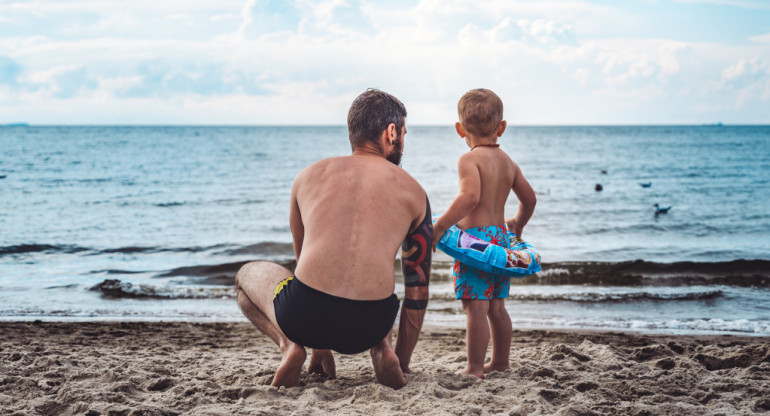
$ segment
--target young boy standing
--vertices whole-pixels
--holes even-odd
[[[454,224],[474,236],[504,247],[511,247],[506,227],[519,237],[533,212],[536,202],[535,193],[518,166],[499,146],[497,139],[505,132],[506,122],[503,118],[503,105],[501,99],[492,91],[485,89],[474,89],[463,95],[458,103],[459,121],[455,125],[458,135],[464,139],[471,150],[458,159],[459,193],[448,209],[434,224],[433,251],[447,229]],[[454,287],[457,299],[461,299],[466,318],[467,365],[461,374],[471,374],[482,379],[485,372],[510,370],[509,358],[512,334],[512,324],[504,305],[504,299],[509,296],[510,281],[508,277],[496,275],[473,268],[455,260],[453,269]],[[518,211],[513,218],[504,219],[505,203],[512,189],[519,201]],[[492,360],[484,367],[485,356],[491,333],[492,342]]]

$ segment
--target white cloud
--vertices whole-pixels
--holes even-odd
[[[587,82],[587,80],[590,75],[590,69],[586,68],[578,68],[575,72],[574,78],[578,83],[581,86],[585,86]]]
[[[770,33],[765,34],[749,37],[749,40],[752,42],[770,45]]]
[[[347,107],[354,96],[367,87],[378,87],[394,93],[407,103],[411,123],[452,123],[456,99],[466,90],[484,85],[503,96],[512,122],[537,123],[658,122],[678,117],[684,121],[726,110],[739,119],[747,108],[767,108],[770,91],[766,62],[753,58],[770,56],[769,34],[750,37],[744,43],[666,39],[654,31],[645,36],[613,36],[640,19],[618,6],[597,5],[588,1],[507,1],[423,0],[406,5],[360,0],[241,0],[214,4],[139,0],[128,12],[115,0],[94,3],[41,0],[19,6],[0,2],[0,14],[28,24],[29,34],[4,35],[0,27],[0,54],[17,64],[11,87],[21,105],[4,107],[0,114],[11,114],[13,119],[26,119],[35,99],[43,106],[66,103],[67,108],[113,107],[117,118],[125,112],[140,121],[143,108],[148,122],[168,112],[169,122],[184,118],[179,106],[190,114],[190,120],[205,122],[267,123],[296,119],[292,109],[303,110],[303,123],[343,123]],[[107,109],[95,109],[97,115],[108,118]]]
[[[562,25],[552,20],[540,19],[532,21],[524,19],[518,22],[518,26],[530,37],[540,43],[546,44],[568,42],[573,41],[575,36],[573,29],[569,26]]]
[[[60,65],[44,71],[33,72],[23,79],[23,82],[27,84],[27,88],[34,91],[39,94],[47,94],[54,98],[61,98],[66,99],[71,98],[81,93],[94,90],[98,85],[96,80],[86,69],[81,66],[71,65]]]
[[[724,91],[730,91],[735,98],[734,103],[735,107],[741,109],[749,105],[758,101],[765,102],[770,102],[770,63],[755,57],[751,59],[742,59],[738,62],[726,68],[722,72],[722,78],[717,88]]]
[[[217,14],[210,17],[209,20],[215,22],[239,19],[239,15],[234,13],[227,13],[225,14]]]
[[[743,59],[722,71],[722,81],[735,81],[741,78],[750,77],[752,78],[766,74],[768,74],[768,70],[770,70],[770,66],[760,59],[755,57],[751,59]]]

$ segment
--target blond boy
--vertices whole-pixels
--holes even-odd
[[[454,224],[470,234],[489,242],[506,247],[510,245],[507,229],[519,236],[533,213],[536,202],[535,193],[518,166],[499,146],[497,140],[504,132],[507,124],[503,117],[503,105],[501,99],[492,91],[485,89],[473,89],[462,96],[458,103],[459,122],[455,125],[458,135],[464,139],[471,150],[458,159],[459,193],[448,209],[435,223],[433,248],[447,229]],[[504,299],[508,296],[510,284],[509,278],[485,272],[455,261],[453,269],[454,285],[457,300],[461,299],[466,318],[467,367],[460,373],[482,378],[485,372],[510,370],[509,357],[512,334],[511,320],[504,306]],[[511,189],[519,200],[518,210],[514,217],[505,220],[504,213],[505,204]],[[484,365],[485,358],[491,331],[492,357],[488,364]]]

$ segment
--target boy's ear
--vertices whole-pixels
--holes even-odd
[[[466,133],[461,123],[460,122],[456,122],[455,127],[458,134],[461,138],[465,138],[467,134]]]
[[[498,128],[497,135],[499,138],[503,134],[507,126],[507,123],[504,119],[500,124]]]

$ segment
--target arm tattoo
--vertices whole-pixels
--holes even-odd
[[[416,229],[407,235],[402,245],[402,270],[404,278],[404,283],[406,288],[415,287],[427,287],[429,284],[432,251],[431,247],[433,239],[433,227],[431,210],[429,201],[426,194],[426,211],[424,219]],[[410,309],[423,310],[427,308],[428,299],[410,299],[405,296],[404,307]],[[411,292],[407,288],[407,293]]]

